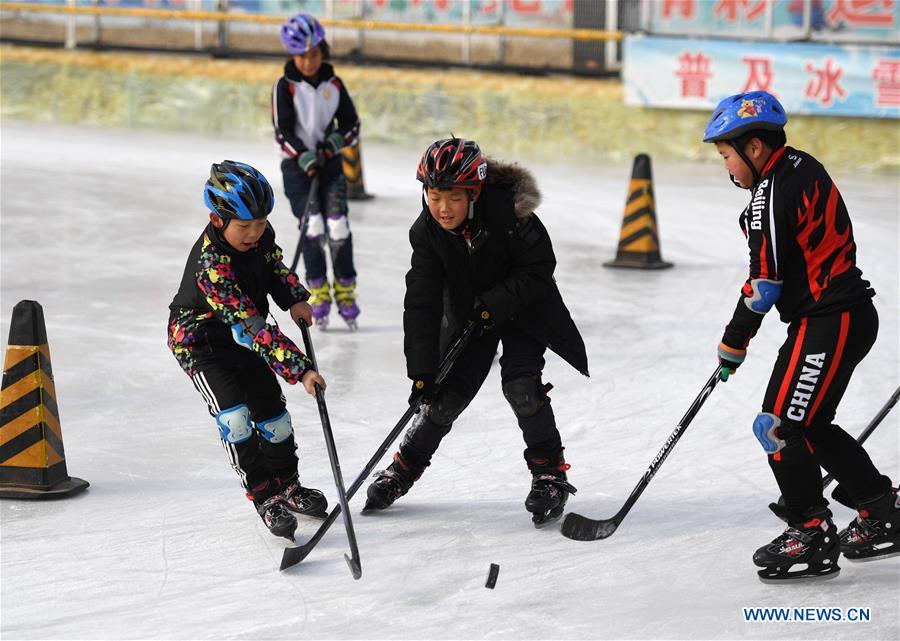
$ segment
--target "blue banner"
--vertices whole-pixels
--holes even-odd
[[[774,39],[805,38],[816,40],[893,43],[900,42],[900,1],[896,0],[646,0],[649,31],[656,34],[745,37]]]
[[[644,106],[711,110],[723,97],[744,91],[765,90],[777,96],[789,113],[900,118],[900,48],[894,47],[758,42],[751,44],[736,41],[684,39],[652,36],[628,36],[625,41],[623,78],[626,104]]]

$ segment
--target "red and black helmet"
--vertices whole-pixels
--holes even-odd
[[[460,138],[441,139],[430,145],[423,155],[417,169],[417,179],[427,187],[446,189],[458,188],[475,189],[483,184],[487,176],[487,162],[478,145],[473,141]]]

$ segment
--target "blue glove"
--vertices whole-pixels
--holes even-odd
[[[332,132],[325,140],[322,148],[325,158],[330,158],[340,153],[342,149],[346,146],[346,141],[343,135],[337,132]]]
[[[730,375],[734,373],[746,357],[746,348],[735,348],[725,344],[724,342],[720,342],[718,349],[718,354],[719,362],[722,368],[719,377],[723,382],[727,381]]]
[[[297,159],[297,161],[299,168],[311,177],[315,176],[319,169],[319,162],[316,153],[310,150],[306,150]]]

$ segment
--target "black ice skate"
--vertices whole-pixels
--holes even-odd
[[[841,572],[837,562],[840,552],[837,529],[831,519],[832,513],[827,509],[821,509],[806,515],[799,514],[783,506],[769,504],[772,511],[788,523],[788,527],[781,535],[768,544],[758,549],[753,556],[753,563],[762,569],[757,572],[760,580],[767,583],[777,583],[806,580],[835,578]]]
[[[569,494],[577,491],[575,487],[567,482],[566,471],[571,467],[563,461],[562,452],[549,458],[530,456],[526,449],[526,460],[532,473],[532,480],[531,489],[525,501],[526,510],[532,513],[532,521],[536,528],[541,528],[552,522],[556,521],[562,514]]]
[[[294,536],[297,526],[297,520],[288,510],[283,496],[276,494],[265,501],[256,508],[266,526],[272,534],[283,537],[294,543]]]
[[[395,453],[393,462],[384,470],[375,473],[376,480],[371,483],[367,490],[367,501],[362,511],[363,514],[369,514],[375,511],[385,509],[390,506],[399,498],[407,493],[419,475],[415,474],[404,462],[400,457],[399,453]]]
[[[303,487],[296,478],[289,482],[285,488],[280,494],[287,508],[295,513],[318,518],[325,518],[327,507],[327,500],[321,491],[317,489]]]
[[[858,517],[839,533],[840,549],[846,559],[852,561],[868,561],[900,555],[900,496],[895,488],[876,501],[860,506]]]

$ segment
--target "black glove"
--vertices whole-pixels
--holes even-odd
[[[435,383],[435,375],[430,373],[417,375],[413,377],[412,390],[408,402],[411,405],[418,400],[419,404],[429,404],[433,399],[437,392],[438,387]]]
[[[493,317],[485,305],[480,300],[476,299],[475,307],[471,319],[479,326],[481,331],[488,331],[494,327]]]

